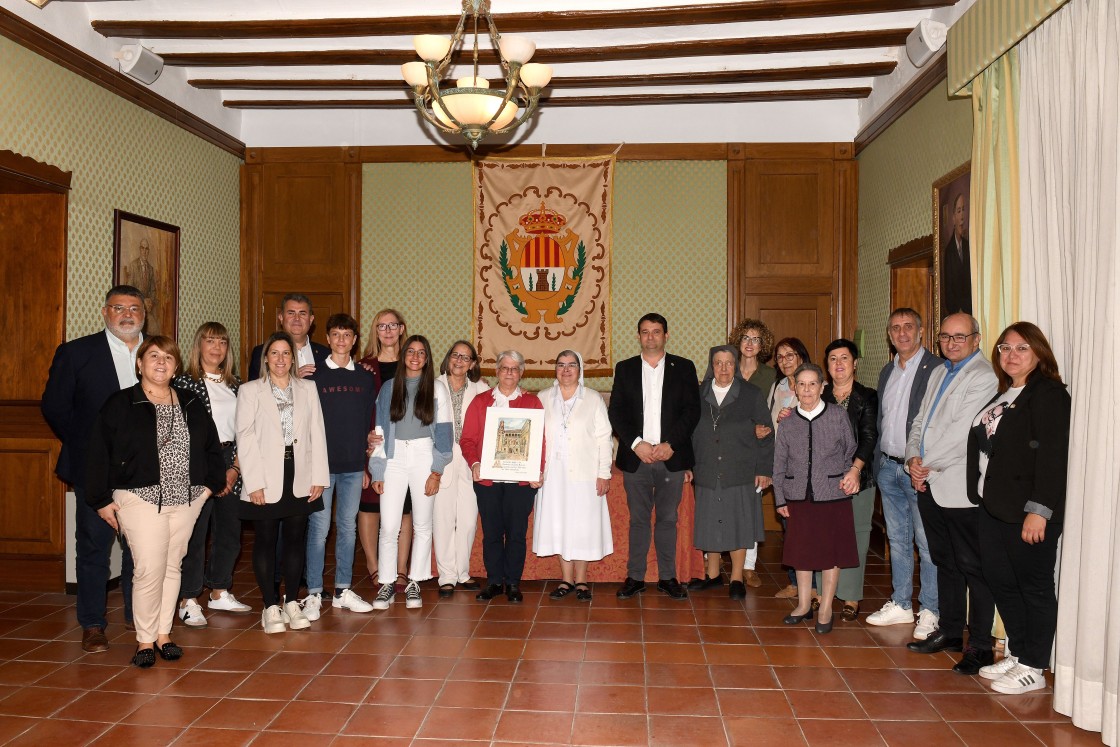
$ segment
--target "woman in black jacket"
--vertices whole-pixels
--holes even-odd
[[[1046,687],[1043,671],[1049,664],[1057,617],[1057,604],[1054,579],[1057,546],[1064,516],[1071,402],[1047,339],[1038,327],[1028,322],[1015,322],[1001,333],[990,356],[999,383],[997,395],[976,415],[967,443],[967,485],[970,501],[981,505],[979,533],[982,569],[1008,633],[1006,653],[1000,661],[980,669],[980,676],[992,680],[992,689],[1005,694],[1021,694]]]
[[[830,383],[822,395],[823,401],[838,405],[846,410],[856,439],[857,446],[852,466],[859,469],[859,492],[851,499],[859,560],[859,566],[841,569],[836,594],[842,603],[841,618],[848,622],[857,620],[864,591],[864,579],[866,560],[869,545],[875,497],[874,462],[876,444],[878,440],[877,423],[878,399],[876,391],[859,383],[855,379],[860,351],[854,342],[840,337],[826,347],[824,355]],[[817,588],[823,588],[818,581]]]
[[[102,407],[91,433],[86,474],[87,501],[109,525],[125,537],[134,556],[133,610],[138,646],[131,663],[142,668],[153,666],[157,652],[164,660],[179,660],[183,652],[170,638],[180,586],[180,566],[199,512],[210,494],[225,490],[226,474],[216,429],[199,396],[172,388],[171,381],[182,364],[178,347],[171,338],[156,336],[145,339],[137,349],[138,384],[111,396]]]

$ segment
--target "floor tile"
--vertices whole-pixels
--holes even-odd
[[[609,745],[614,746],[637,745],[645,745],[649,743],[647,720],[646,716],[586,714],[575,714],[572,732],[572,745]]]
[[[667,747],[718,747],[729,744],[723,722],[720,718],[685,716],[654,715],[649,718],[649,744]]]

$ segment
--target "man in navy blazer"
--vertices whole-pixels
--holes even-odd
[[[677,511],[681,498],[685,472],[695,465],[691,437],[699,419],[700,405],[696,370],[691,360],[664,353],[668,335],[666,318],[651,312],[639,319],[638,330],[641,354],[618,363],[615,368],[614,385],[608,408],[609,419],[619,441],[616,463],[623,474],[630,516],[628,576],[616,596],[626,599],[644,591],[647,558],[651,537],[651,514],[657,509],[653,538],[656,549],[659,579],[657,589],[676,599],[686,599],[687,593],[676,578]]]
[[[88,438],[94,421],[104,402],[114,393],[137,383],[136,351],[140,344],[146,315],[144,295],[134,286],[121,285],[113,288],[107,293],[102,311],[105,330],[58,345],[54,356],[41,403],[42,414],[62,444],[56,472],[76,493],[75,527],[77,592],[77,619],[83,630],[82,648],[88,653],[107,652],[106,587],[110,573],[110,556],[116,533],[85,501],[85,473]],[[131,622],[132,558],[128,546],[124,542],[121,578],[126,621]]]
[[[923,347],[923,330],[921,315],[912,308],[905,307],[894,310],[888,320],[887,334],[897,353],[882,369],[878,379],[879,407],[877,423],[876,480],[880,490],[890,550],[892,577],[892,596],[882,608],[868,616],[867,623],[874,625],[914,624],[915,617],[912,607],[913,586],[914,546],[918,547],[921,586],[919,596],[920,608],[914,633],[914,639],[924,640],[937,629],[939,614],[937,587],[937,571],[931,557],[924,527],[918,509],[917,493],[903,465],[906,445],[912,423],[920,408],[931,373],[945,362]]]
[[[315,371],[317,365],[323,364],[330,355],[330,349],[326,346],[310,341],[309,336],[315,318],[311,301],[307,296],[297,293],[289,293],[283,297],[277,318],[281,328],[291,336],[296,344],[297,364],[298,377],[309,378]],[[261,355],[263,348],[262,344],[255,347],[250,356],[247,381],[258,380],[261,370]]]

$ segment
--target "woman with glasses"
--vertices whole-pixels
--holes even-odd
[[[432,522],[434,502],[446,467],[453,456],[453,436],[450,396],[445,385],[435,379],[429,343],[424,336],[414,335],[404,340],[403,367],[383,386],[376,405],[376,419],[384,434],[384,445],[369,459],[373,490],[381,495],[381,523],[379,537],[379,588],[373,603],[375,609],[387,610],[395,595],[392,565],[397,558],[406,493],[411,492],[413,499],[413,552],[404,594],[407,609],[421,608],[422,600],[418,583],[432,578]]]
[[[434,545],[439,582],[439,597],[450,598],[456,588],[475,591],[479,589],[479,583],[471,577],[469,566],[478,520],[478,504],[474,494],[470,467],[465,460],[459,443],[462,433],[465,413],[476,396],[487,391],[489,387],[481,378],[481,372],[475,348],[468,341],[460,340],[452,344],[440,365],[438,381],[445,385],[449,393],[454,431],[454,443],[452,459],[445,469],[435,501],[433,524]]]
[[[587,581],[588,563],[600,560],[613,552],[613,541],[607,503],[611,472],[612,451],[611,428],[605,403],[599,393],[584,386],[582,357],[572,350],[564,350],[557,357],[555,382],[539,396],[545,412],[546,472],[536,498],[533,551],[539,557],[559,555],[562,581],[549,595],[552,600],[560,600],[573,593],[578,601],[591,601],[592,593]]]
[[[460,443],[464,458],[471,468],[483,531],[483,556],[488,578],[487,585],[475,598],[480,601],[488,601],[505,591],[509,603],[523,602],[520,584],[525,562],[528,520],[533,508],[535,490],[540,487],[540,480],[529,482],[507,482],[480,479],[480,467],[486,410],[491,407],[544,409],[541,401],[532,393],[523,391],[519,385],[525,366],[524,357],[514,349],[498,353],[496,364],[497,385],[487,392],[477,395],[467,410]],[[542,453],[541,473],[544,469],[544,458]]]
[[[371,326],[365,350],[359,364],[375,377],[374,389],[379,392],[384,383],[394,378],[400,358],[401,342],[406,335],[406,324],[402,314],[394,309],[388,308],[378,311]],[[378,542],[380,521],[380,496],[371,487],[372,480],[367,471],[359,505],[358,534],[366,561],[367,569],[376,586],[379,575],[378,552]],[[413,527],[411,493],[405,496],[398,555],[396,562],[396,584],[398,591],[404,592]]]
[[[1017,321],[1000,334],[992,353],[992,365],[998,380],[998,394],[976,415],[967,441],[967,487],[970,500],[982,507],[979,520],[980,557],[982,569],[1008,634],[1004,658],[980,669],[980,676],[992,681],[992,689],[1005,694],[1021,694],[1046,687],[1043,671],[1049,665],[1057,618],[1054,570],[1064,516],[1071,405],[1071,398],[1061,379],[1055,357],[1043,332],[1032,323]]]

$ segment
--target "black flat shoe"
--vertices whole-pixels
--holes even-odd
[[[523,602],[523,595],[518,585],[512,584],[506,587],[506,594],[507,600],[511,603],[519,603]]]
[[[592,599],[592,593],[588,585],[584,583],[576,584],[575,591],[577,601],[590,602]]]
[[[444,584],[439,587],[438,597],[444,599],[453,597],[455,588],[454,584]]]
[[[575,586],[563,580],[554,591],[549,594],[549,598],[553,600],[560,600],[566,597],[575,591]]]
[[[643,593],[646,589],[646,585],[644,581],[640,581],[629,577],[628,576],[616,593],[617,598],[622,599],[629,599],[638,594]]]
[[[169,641],[158,648],[158,653],[160,657],[166,661],[175,661],[180,659],[183,655],[183,649],[174,643]]]
[[[150,668],[155,664],[156,658],[156,654],[154,649],[140,649],[138,648],[131,660],[131,664],[140,668]]]
[[[703,579],[695,578],[688,582],[687,587],[689,591],[702,591],[723,586],[722,578],[718,576],[713,578],[706,576]]]
[[[833,617],[830,615],[828,622],[823,623],[818,620],[815,625],[815,631],[819,634],[826,634],[831,632],[833,628]]]
[[[496,584],[490,584],[480,591],[476,596],[476,600],[481,601],[488,601],[499,595],[503,592],[503,586]]]
[[[477,580],[471,579],[467,581],[457,584],[455,588],[468,591],[478,591],[481,587],[480,583]]]
[[[961,637],[952,638],[948,637],[942,631],[938,631],[924,640],[920,641],[914,641],[907,643],[908,650],[918,653],[927,654],[937,653],[943,651],[961,652],[963,649],[963,641]]]
[[[809,610],[804,613],[799,615],[793,614],[788,615],[783,618],[783,623],[787,625],[794,625],[799,624],[815,615],[812,610]]]
[[[657,589],[671,598],[675,600],[682,600],[687,599],[688,593],[675,577],[658,581],[657,585]]]
[[[962,659],[951,668],[955,673],[966,675],[977,675],[982,667],[990,665],[994,663],[994,654],[992,650],[981,650],[968,646],[964,650]]]
[[[728,594],[730,599],[737,600],[742,600],[746,598],[746,587],[743,581],[732,581],[729,585]]]

